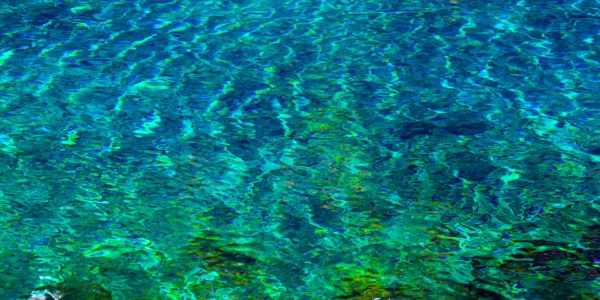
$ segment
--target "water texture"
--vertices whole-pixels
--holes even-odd
[[[600,1],[493,0],[407,1],[375,0],[306,1],[252,0],[210,1],[30,1],[5,0],[0,3],[0,299],[9,299],[467,299],[600,299]]]

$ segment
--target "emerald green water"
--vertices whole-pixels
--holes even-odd
[[[264,1],[29,1],[5,0],[0,7],[0,299],[461,299],[600,299],[600,87],[600,3],[596,1],[382,1]]]

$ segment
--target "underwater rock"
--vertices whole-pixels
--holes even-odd
[[[455,135],[473,135],[483,133],[491,127],[485,122],[474,122],[470,123],[467,123],[444,127],[443,130],[447,133]]]
[[[407,140],[420,135],[428,135],[432,134],[434,130],[438,127],[434,124],[418,121],[420,122],[415,122],[407,123],[403,124],[393,132],[394,136],[403,140]]]
[[[458,176],[471,181],[482,181],[486,179],[490,173],[491,173],[497,168],[492,164],[490,163],[488,159],[483,156],[470,152],[465,151],[451,154],[447,156],[448,163],[453,169],[458,171]]]
[[[459,111],[455,111],[441,114],[430,120],[442,129],[444,133],[455,135],[473,135],[482,133],[492,128],[492,124],[482,118],[478,113],[468,110],[463,110]]]

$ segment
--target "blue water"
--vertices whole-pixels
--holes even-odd
[[[600,133],[600,13],[598,1],[273,1],[13,1],[0,2],[0,299],[562,299],[597,299],[600,292],[600,227],[599,223]]]

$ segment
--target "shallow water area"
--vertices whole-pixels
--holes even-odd
[[[600,289],[600,129],[600,3],[596,1],[353,1],[239,1],[25,1],[9,0],[0,2],[0,293],[2,299],[436,299],[599,299]]]

